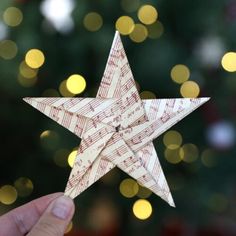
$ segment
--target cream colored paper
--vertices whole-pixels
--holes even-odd
[[[25,98],[24,100],[34,107],[72,132],[82,139],[78,150],[76,159],[65,190],[65,194],[74,198],[116,166],[145,186],[172,206],[175,206],[173,199],[163,172],[152,141],[168,129],[204,103],[210,98],[178,99],[159,99],[141,100],[139,96],[127,58],[118,32],[116,32],[106,67],[96,98]]]

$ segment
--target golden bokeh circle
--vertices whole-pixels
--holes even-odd
[[[17,179],[14,183],[15,189],[16,187],[17,192],[20,197],[26,197],[30,195],[33,191],[34,186],[33,185],[32,181],[28,178],[24,177],[21,177]]]
[[[83,92],[85,90],[86,86],[86,82],[83,76],[77,74],[73,74],[75,75],[72,75],[67,79],[66,84],[67,89],[70,93],[75,94],[79,94]]]
[[[17,55],[18,49],[18,48],[15,42],[11,40],[4,40],[0,41],[0,57],[1,57],[6,60],[8,60],[12,59]]]
[[[164,154],[167,161],[172,164],[176,164],[180,163],[183,157],[183,153],[181,149],[182,148],[172,149],[166,148]]]
[[[156,21],[158,17],[158,13],[156,9],[156,8],[151,5],[143,5],[143,7],[142,5],[138,11],[138,17],[140,21],[144,24],[148,25],[152,24]]]
[[[14,27],[18,26],[22,21],[23,19],[23,15],[20,9],[15,7],[10,7],[6,9],[3,14],[3,19],[5,23],[9,26]]]
[[[126,178],[128,179],[124,179],[120,184],[119,188],[120,192],[123,196],[127,198],[131,198],[135,196],[138,193],[139,187],[136,181],[130,178]]]
[[[84,18],[83,22],[84,26],[88,31],[93,31],[91,32],[97,31],[102,27],[103,23],[103,19],[101,15],[99,13],[95,12],[91,12],[87,14],[86,15]]]
[[[8,205],[12,204],[16,201],[17,197],[17,191],[14,186],[9,185],[5,185],[0,188],[0,202],[6,205]]]
[[[68,163],[71,168],[72,168],[75,162],[77,154],[78,151],[76,150],[74,150],[69,154],[68,159]]]
[[[29,50],[26,54],[25,59],[26,64],[30,67],[34,69],[40,68],[44,63],[45,61],[45,57],[42,51],[38,49],[33,49]]]
[[[135,24],[133,31],[129,34],[130,39],[135,42],[137,43],[141,43],[141,42],[145,41],[146,37],[147,39],[148,33],[147,29],[144,25],[140,24]]]
[[[165,146],[169,149],[176,149],[180,147],[182,143],[182,137],[180,133],[174,130],[169,130],[171,131],[166,132],[163,138],[163,142]]]
[[[182,153],[182,160],[187,163],[191,163],[197,160],[199,155],[199,151],[196,145],[189,143],[188,144],[184,144],[180,149]]]
[[[156,97],[155,93],[154,93],[150,91],[142,91],[140,94],[140,98],[143,99],[156,99]]]
[[[142,199],[140,199],[136,201],[133,206],[133,212],[136,217],[141,220],[145,220],[149,218],[151,216],[153,209],[152,211],[152,206],[150,202],[148,200]]]
[[[181,85],[180,92],[182,96],[182,97],[187,98],[195,98],[199,96],[200,90],[200,89],[197,83],[193,81],[187,81],[185,82]]]
[[[126,35],[130,34],[133,30],[135,25],[133,19],[131,17],[127,16],[122,16],[118,18],[116,22],[116,29],[121,33],[119,34]]]
[[[222,66],[226,71],[231,72],[235,72],[236,70],[236,52],[227,52],[223,57],[221,62]]]
[[[148,37],[152,39],[156,39],[161,37],[162,36],[164,32],[164,28],[163,24],[159,21],[154,22],[153,24],[149,25],[146,26],[148,31]]]
[[[177,64],[179,65],[176,65],[172,68],[171,73],[171,77],[173,81],[179,84],[181,84],[189,79],[190,75],[190,71],[188,67],[187,66],[182,64]]]

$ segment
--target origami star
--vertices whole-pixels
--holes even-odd
[[[69,130],[82,139],[77,154],[76,159],[65,190],[65,194],[74,198],[116,166],[138,181],[142,185],[149,189],[172,206],[174,206],[174,202],[171,194],[152,141],[183,118],[208,100],[209,98],[156,99],[141,100],[118,32],[116,32],[106,67],[96,98],[24,98],[25,101],[55,121]]]

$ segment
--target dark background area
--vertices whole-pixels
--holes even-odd
[[[169,162],[165,157],[164,135],[157,138],[154,143],[177,207],[172,208],[159,198],[153,194],[147,199],[151,204],[153,209],[152,215],[144,221],[137,219],[134,215],[132,209],[134,202],[140,197],[126,198],[120,193],[119,186],[122,180],[129,177],[118,169],[114,170],[76,198],[76,212],[73,222],[73,229],[66,235],[156,235],[205,236],[236,235],[236,190],[235,127],[236,109],[235,105],[236,79],[236,72],[229,72],[223,68],[221,60],[226,53],[236,51],[236,0],[210,0],[206,1],[172,0],[148,1],[129,0],[121,1],[97,0],[51,1],[54,5],[45,12],[41,10],[45,1],[23,0],[0,0],[0,141],[0,215],[35,198],[51,193],[64,190],[71,169],[67,163],[68,154],[79,145],[80,140],[74,135],[23,102],[22,97],[63,96],[59,91],[60,83],[73,74],[80,74],[85,78],[87,86],[84,92],[77,96],[95,97],[105,67],[115,30],[115,23],[120,16],[125,15],[132,17],[135,23],[140,23],[136,13],[142,5],[151,4],[158,10],[158,20],[162,23],[164,30],[160,37],[152,39],[148,37],[142,42],[138,43],[131,40],[129,36],[121,36],[135,79],[140,87],[140,92],[151,91],[158,98],[181,98],[180,88],[181,84],[175,83],[170,77],[171,69],[178,64],[184,64],[190,69],[190,81],[195,81],[200,88],[200,96],[212,97],[209,102],[191,114],[172,128],[181,134],[183,139],[182,145],[191,143],[197,146],[197,157],[191,162],[181,161],[175,164]],[[19,67],[28,51],[33,48],[41,49],[45,56],[45,63],[38,69],[36,77],[30,82],[24,78],[19,79]],[[89,30],[84,24],[84,17],[90,12],[97,12],[104,19],[100,28],[94,31]],[[7,24],[4,14],[9,7],[16,7],[22,12],[23,18],[19,25],[13,27]],[[16,200],[8,204],[1,203],[1,194],[10,199],[14,194],[14,190],[4,191],[5,185],[10,185],[18,192]],[[50,13],[64,20],[62,26],[55,26],[55,21],[49,20]],[[14,54],[14,46],[6,46],[6,40],[11,40],[18,48]],[[71,28],[65,22],[69,17],[72,22]],[[41,134],[46,130],[51,131],[45,138]],[[66,15],[66,6],[72,6]],[[55,163],[56,158],[60,158],[60,163]],[[132,11],[127,10],[130,6],[134,6]],[[63,8],[61,2],[68,2]]]

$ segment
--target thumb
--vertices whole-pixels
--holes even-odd
[[[53,201],[48,207],[43,214],[39,220],[27,236],[63,236],[65,232],[67,227],[73,216],[74,212],[74,205],[73,200],[66,196],[61,196]]]

